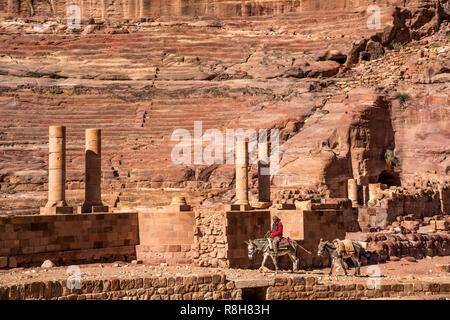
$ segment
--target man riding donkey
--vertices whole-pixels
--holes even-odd
[[[268,239],[270,249],[274,251],[275,255],[278,255],[278,246],[280,241],[283,237],[283,226],[280,219],[276,216],[273,217],[273,222],[272,227],[270,231],[271,235]]]
[[[288,255],[293,265],[292,271],[296,271],[298,264],[297,251],[298,245],[296,241],[289,238],[283,238],[283,226],[280,220],[277,216],[273,216],[273,224],[270,231],[269,230],[264,238],[245,241],[248,247],[248,256],[251,261],[255,254],[259,253],[263,255],[263,260],[259,271],[262,271],[268,257],[272,259],[276,271],[278,271],[278,267],[276,259],[279,256]]]

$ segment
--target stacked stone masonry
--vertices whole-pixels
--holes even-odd
[[[271,280],[249,280],[243,281],[227,280],[225,275],[221,274],[213,275],[184,276],[174,277],[153,277],[120,279],[88,280],[82,281],[80,289],[67,289],[66,281],[35,282],[10,286],[0,286],[0,300],[44,299],[61,300],[181,300],[240,300],[245,298],[243,291],[249,288],[261,288],[263,292],[263,299],[270,300],[323,299],[345,299],[354,300],[387,297],[401,297],[421,294],[426,295],[448,294],[450,290],[450,283],[446,282],[440,283],[428,281],[404,281],[393,283],[383,280],[377,289],[374,284],[358,281],[343,283],[321,282],[316,276],[301,276],[277,277]]]
[[[168,210],[156,210],[152,212],[143,212],[139,213],[139,243],[136,247],[136,251],[137,257],[145,263],[152,264],[168,263],[169,264],[188,264],[192,263],[192,247],[194,243],[194,231],[195,219],[193,211],[177,211],[169,208]]]
[[[229,267],[229,262],[227,258],[226,218],[224,212],[225,211],[200,208],[195,208],[195,228],[194,235],[193,260],[196,265],[203,267]]]
[[[104,214],[99,213],[95,214],[40,215],[28,216],[0,217],[0,257],[6,257],[7,264],[3,263],[2,267],[11,267],[33,265],[40,265],[44,260],[49,259],[61,264],[67,264],[77,261],[82,263],[112,259],[131,260],[135,255],[135,247],[139,242],[137,213],[112,213]]]
[[[272,210],[270,215],[279,217],[283,223],[284,228],[283,235],[298,241],[302,248],[298,249],[297,255],[300,259],[300,267],[322,266],[327,264],[328,259],[320,258],[315,255],[320,239],[328,240],[341,239],[345,238],[346,230],[345,231],[343,211],[337,209],[338,205],[334,204],[316,204],[316,208],[309,207],[309,210]],[[290,261],[284,257],[280,259],[280,265],[290,267]]]
[[[227,249],[227,259],[231,268],[252,268],[259,267],[262,261],[258,258],[251,261],[248,258],[248,254],[245,240],[263,238],[266,233],[271,227],[271,218],[270,211],[256,210],[251,211],[229,211],[225,213],[226,224],[225,227],[225,233],[227,241],[226,247]]]

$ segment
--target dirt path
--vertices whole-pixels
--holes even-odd
[[[147,277],[156,276],[178,276],[222,273],[226,274],[227,279],[243,280],[250,279],[269,279],[276,274],[271,270],[266,270],[269,272],[260,273],[256,270],[238,269],[205,268],[189,266],[151,266],[140,264],[141,265],[121,262],[115,263],[93,264],[79,265],[81,278],[87,280],[113,278]],[[378,266],[380,275],[382,279],[395,281],[396,280],[450,280],[450,274],[438,270],[435,265],[440,264],[450,263],[450,256],[444,257],[437,257],[422,259],[415,262],[401,261],[392,261],[382,264],[361,267],[362,276],[361,281],[369,275],[375,276],[374,271]],[[66,280],[68,276],[68,266],[59,266],[61,267],[43,268],[17,268],[6,270],[0,270],[0,285],[8,285],[38,281],[47,281]],[[316,275],[323,276],[324,280],[355,281],[356,277],[350,276],[346,277],[343,273],[342,269],[335,267],[335,274],[331,277],[328,276],[329,268],[319,269],[311,271],[300,270],[296,275]],[[290,276],[293,274],[288,271],[281,271],[276,276]],[[350,269],[350,274],[353,274],[354,269]]]

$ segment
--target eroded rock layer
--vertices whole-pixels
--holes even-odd
[[[215,0],[121,0],[117,1],[109,0],[96,1],[88,0],[77,1],[67,0],[41,0],[32,2],[24,0],[1,0],[0,7],[8,14],[54,16],[65,17],[68,7],[75,5],[79,6],[82,18],[121,19],[127,19],[157,17],[163,16],[172,17],[190,16],[239,17],[274,15],[307,11],[330,10],[350,10],[369,6],[374,2],[370,0],[340,0],[336,1],[320,0]],[[391,1],[383,0],[376,3],[380,6],[390,6],[404,3],[404,1],[398,0]]]
[[[145,19],[123,21],[140,15],[126,15],[121,8],[136,8],[132,2],[113,6],[105,1],[107,15],[83,5],[83,19],[94,16],[94,20],[83,22],[80,30],[71,30],[47,13],[52,3],[61,17],[66,2],[37,2],[33,3],[36,16],[25,19],[3,17],[0,27],[0,184],[2,212],[12,212],[11,208],[37,208],[45,203],[47,185],[48,125],[67,125],[67,181],[69,205],[79,205],[82,200],[84,183],[84,129],[99,127],[102,131],[102,158],[104,203],[112,207],[142,207],[169,202],[170,196],[160,194],[161,188],[179,188],[193,205],[208,197],[230,198],[229,188],[234,185],[234,166],[227,164],[175,164],[170,155],[177,142],[170,139],[175,129],[185,129],[193,134],[194,121],[202,121],[202,130],[215,129],[225,133],[225,129],[280,128],[280,170],[271,178],[274,188],[297,188],[311,194],[346,197],[347,180],[353,177],[363,184],[396,180],[394,185],[410,185],[420,178],[439,185],[448,180],[450,135],[449,130],[449,1],[381,2],[381,28],[376,30],[367,27],[369,1],[337,1],[330,7],[330,1],[243,1],[139,2]],[[15,8],[9,16],[27,16],[23,2],[2,1],[0,8]],[[237,6],[250,8],[250,13],[237,12]],[[256,173],[252,166],[252,187],[256,187]],[[386,154],[392,154],[393,158],[387,162]],[[407,7],[394,8],[395,3]]]

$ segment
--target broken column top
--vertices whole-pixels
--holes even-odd
[[[168,211],[166,210],[175,211],[192,211],[192,207],[191,206],[187,204],[186,199],[184,196],[174,196],[173,198],[172,196],[171,204],[163,209],[163,211]]]
[[[93,139],[100,136],[101,134],[101,129],[95,128],[90,128],[85,130],[86,138],[89,139]]]
[[[187,204],[186,199],[185,197],[178,196],[174,196],[173,198],[172,196],[171,204],[185,205]]]
[[[49,138],[64,138],[66,135],[66,127],[64,126],[50,126],[49,129]]]

